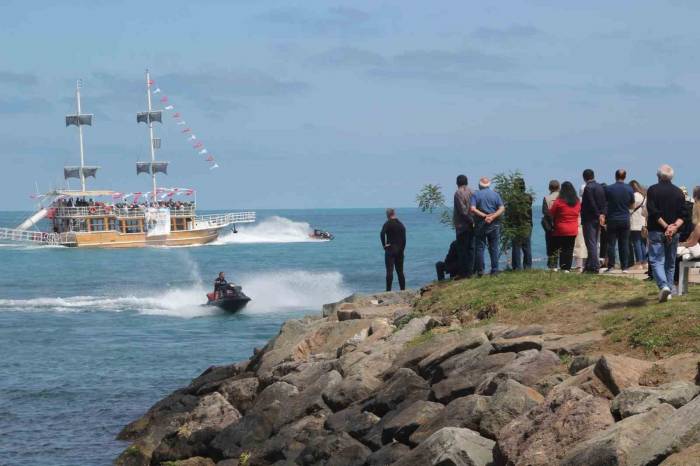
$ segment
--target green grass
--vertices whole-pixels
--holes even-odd
[[[495,322],[521,325],[542,324],[552,331],[563,333],[579,333],[600,329],[605,329],[611,343],[660,355],[691,351],[700,352],[700,287],[691,288],[690,293],[683,297],[677,297],[668,303],[660,304],[656,301],[657,289],[652,283],[624,277],[569,274],[541,271],[503,273],[496,277],[437,283],[431,286],[417,302],[415,312],[420,314],[457,315],[462,321],[473,319],[469,326]]]

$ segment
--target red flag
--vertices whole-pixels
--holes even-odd
[[[167,96],[163,96],[162,98],[161,96],[160,102],[164,103],[169,101]]]
[[[203,146],[203,143],[199,142],[195,144],[194,143],[193,148],[199,148]]]
[[[178,112],[177,112],[173,114],[173,118],[180,118],[181,114]]]
[[[180,131],[183,133],[187,133],[191,131],[191,129],[190,128],[186,128]]]
[[[148,80],[148,85],[150,86],[154,84],[154,80]]]
[[[212,161],[214,160],[213,155],[212,157],[211,155],[207,157],[206,160],[207,161],[211,162]]]

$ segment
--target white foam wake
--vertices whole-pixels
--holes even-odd
[[[318,241],[309,237],[313,230],[309,224],[305,222],[299,222],[278,216],[274,216],[264,220],[256,225],[250,226],[242,226],[238,228],[238,233],[231,232],[224,234],[211,244],[216,245],[238,243],[289,243]]]
[[[132,293],[128,296],[96,296],[42,297],[30,299],[0,299],[0,311],[35,312],[133,312],[144,315],[159,315],[184,318],[198,317],[223,313],[217,308],[205,305],[207,292],[212,291],[200,284],[194,284],[188,287],[173,288],[161,293],[149,294]],[[340,272],[281,271],[241,277],[239,281],[245,292],[253,299],[243,312],[250,313],[270,313],[293,310],[301,310],[318,311],[323,303],[336,301],[349,294],[345,288]]]

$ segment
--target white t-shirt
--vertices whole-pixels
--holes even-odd
[[[641,231],[642,227],[646,225],[646,200],[645,196],[640,193],[636,192],[634,194],[634,207],[630,211],[630,231]]]

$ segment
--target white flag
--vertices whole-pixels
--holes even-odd
[[[165,110],[173,110],[174,108],[174,106],[173,105],[169,105],[165,107]]]
[[[200,151],[199,152],[200,155],[203,155],[208,153],[208,151],[205,147],[205,149],[203,149]]]
[[[184,121],[179,121],[178,120],[177,125],[186,125],[186,122]]]
[[[196,140],[197,139],[196,135],[192,134],[194,135],[192,135],[187,139],[191,141],[193,140]]]
[[[213,163],[215,164],[211,166],[210,169],[211,170],[212,170],[219,167],[219,165],[215,163]]]
[[[153,93],[154,94],[160,93],[162,91],[160,90],[162,89],[158,88],[154,90]]]

